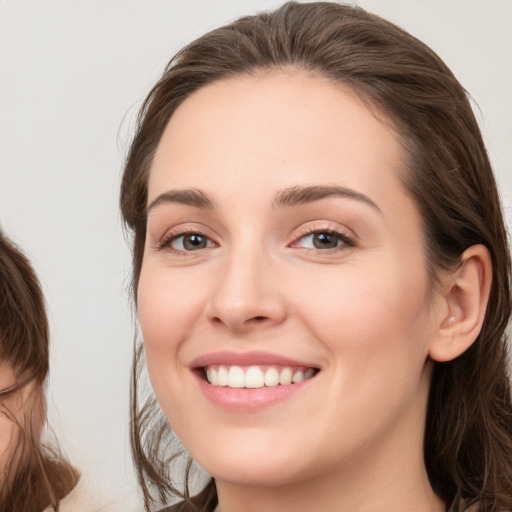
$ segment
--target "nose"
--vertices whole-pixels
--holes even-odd
[[[225,262],[215,281],[215,286],[208,307],[208,314],[210,321],[238,333],[274,326],[283,322],[286,316],[286,307],[281,291],[277,270],[270,260],[262,255],[247,251],[239,251],[230,255]]]

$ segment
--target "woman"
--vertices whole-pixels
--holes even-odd
[[[54,450],[44,445],[41,436],[46,414],[45,393],[44,388],[49,366],[49,335],[43,295],[37,278],[30,264],[20,251],[0,232],[0,386],[0,405],[2,413],[0,417],[0,509],[4,512],[39,512],[46,508],[57,511],[62,498],[72,490],[78,479],[77,472]]]
[[[121,191],[122,216],[133,234],[133,290],[145,346],[136,348],[133,378],[132,447],[147,508],[178,493],[171,478],[172,430],[195,462],[214,478],[192,499],[187,486],[175,510],[270,511],[287,510],[498,511],[512,509],[512,415],[504,333],[510,316],[510,258],[498,194],[482,138],[464,90],[443,62],[426,46],[397,27],[358,8],[327,3],[287,4],[273,12],[244,18],[195,40],[173,59],[143,105],[137,131],[126,162]],[[136,390],[144,356],[156,398],[167,420],[162,419],[152,396],[140,408]]]

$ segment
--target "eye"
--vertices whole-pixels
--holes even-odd
[[[215,244],[205,236],[200,233],[187,233],[176,236],[173,236],[163,244],[177,251],[193,251],[210,247],[213,247]]]
[[[352,247],[355,245],[354,241],[349,237],[343,233],[332,230],[324,230],[322,231],[316,231],[308,233],[300,237],[293,245],[295,247],[299,247],[307,249],[320,250],[331,250],[347,246]]]

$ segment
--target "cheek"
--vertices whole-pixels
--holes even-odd
[[[366,357],[376,357],[378,353],[384,361],[389,360],[391,353],[408,355],[412,353],[424,358],[428,350],[423,341],[428,330],[428,307],[430,299],[427,276],[423,269],[402,271],[393,263],[381,262],[381,265],[367,266],[352,266],[323,274],[318,272],[307,281],[306,286],[296,287],[293,295],[296,309],[301,312],[303,322],[334,352],[343,351],[358,353],[358,357],[353,359],[363,361]]]
[[[162,406],[167,407],[166,402],[173,401],[172,395],[168,393],[169,386],[178,386],[185,370],[183,364],[183,347],[196,329],[204,309],[204,287],[200,286],[200,281],[191,279],[186,271],[172,272],[167,269],[148,267],[142,269],[138,290],[138,309],[139,319],[144,345],[145,356],[149,377],[156,395]]]
[[[173,429],[179,426],[181,420],[188,425],[191,420],[188,416],[194,411],[190,411],[191,398],[187,394],[190,390],[181,385],[187,370],[180,362],[181,348],[194,330],[202,310],[200,288],[190,284],[189,279],[177,274],[172,275],[164,269],[152,269],[143,267],[139,282],[137,299],[139,320],[143,339],[146,364],[149,378],[157,399]]]
[[[158,351],[167,349],[174,350],[184,336],[190,329],[200,311],[200,298],[197,287],[189,283],[180,276],[170,276],[164,271],[147,270],[143,267],[138,288],[138,311],[141,328],[146,349]]]
[[[298,289],[295,296],[295,309],[301,316],[302,322],[328,352],[328,375],[333,379],[325,394],[326,403],[339,405],[325,414],[329,416],[326,436],[335,438],[340,427],[337,417],[351,417],[353,421],[342,427],[347,439],[346,449],[365,432],[364,426],[388,426],[412,409],[421,418],[426,383],[429,379],[426,369],[430,323],[428,306],[430,297],[427,277],[421,271],[404,273],[390,264],[384,273],[388,277],[382,278],[384,266],[372,268],[354,267],[332,274],[329,279],[320,275],[308,280],[307,287]]]

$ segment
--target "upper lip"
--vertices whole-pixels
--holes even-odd
[[[299,361],[282,355],[265,352],[255,351],[241,353],[226,351],[219,351],[202,355],[194,359],[190,365],[191,368],[197,368],[206,367],[211,365],[242,366],[256,366],[258,365],[277,366],[306,367],[311,368],[319,368],[316,366],[304,361]]]

